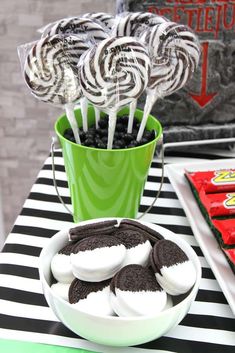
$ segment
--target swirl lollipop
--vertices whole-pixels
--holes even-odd
[[[87,13],[82,16],[83,17],[88,18],[92,20],[98,20],[105,29],[106,27],[109,31],[110,30],[113,28],[115,21],[115,17],[107,13],[101,12],[98,13]]]
[[[83,17],[71,17],[69,18],[64,18],[55,22],[52,27],[46,29],[42,36],[43,37],[46,35],[53,35],[57,34],[64,35],[78,35],[83,38],[86,43],[90,42],[95,43],[107,38],[108,35],[101,25],[91,19]],[[87,111],[88,105],[87,100],[83,97],[80,101],[83,123],[83,128],[86,132],[88,128],[87,119]],[[96,116],[96,125],[98,128],[99,112],[96,108],[95,112]]]
[[[119,36],[130,36],[139,37],[142,33],[145,30],[152,26],[166,22],[168,20],[164,17],[160,16],[147,12],[129,12],[124,14],[117,18],[117,22],[113,29],[113,35],[118,37]],[[130,133],[132,132],[134,116],[137,104],[137,100],[132,100],[134,101],[130,104],[129,117],[127,132]]]
[[[192,76],[198,65],[200,56],[200,44],[196,36],[187,26],[171,22],[166,22],[159,25],[154,26],[148,30],[142,35],[141,40],[147,45],[152,64],[149,84],[147,88],[147,96],[144,110],[144,114],[137,137],[137,142],[141,139],[148,116],[157,98],[164,97],[175,92],[184,86]]]
[[[77,124],[73,111],[74,103],[81,97],[82,93],[79,81],[77,75],[77,66],[80,56],[89,48],[83,41],[77,37],[71,36],[63,37],[56,35],[52,36],[48,36],[36,42],[29,52],[26,58],[23,71],[25,80],[33,95],[42,101],[51,103],[55,105],[64,105],[67,117],[73,130],[75,139],[77,143],[80,143]]]
[[[143,45],[138,42],[132,37],[123,37],[117,38],[111,37],[101,42],[86,53],[80,68],[80,80],[83,93],[86,98],[93,104],[109,113],[109,121],[108,148],[112,148],[115,127],[116,125],[116,115],[118,110],[125,105],[130,104],[133,100],[138,98],[147,86],[150,72],[150,62],[148,54]]]
[[[59,34],[62,35],[78,35],[86,41],[86,42],[90,40],[93,41],[98,42],[108,37],[108,35],[100,25],[94,21],[88,18],[82,17],[69,17],[71,18],[66,18],[56,21],[53,25],[45,34],[43,32],[42,36]]]
[[[167,21],[168,21],[165,17],[156,15],[152,13],[146,12],[129,12],[122,14],[117,18],[117,22],[115,26],[114,24],[113,31],[113,35],[118,37],[121,36],[132,36],[139,37],[142,33],[145,30],[155,25],[163,23]]]

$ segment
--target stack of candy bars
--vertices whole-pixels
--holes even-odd
[[[187,171],[185,175],[189,183],[201,211],[214,234],[233,271],[235,274],[235,169],[222,169],[224,170],[205,171],[191,172]]]
[[[174,242],[163,238],[158,232],[136,221],[125,219],[118,224],[116,220],[103,221],[86,225],[80,225],[69,230],[69,242],[57,253],[53,257],[51,263],[51,271],[54,279],[51,288],[55,294],[62,298],[78,309],[94,315],[127,317],[134,316],[154,315],[173,306],[185,297],[196,281],[196,271],[194,265],[181,248]]]

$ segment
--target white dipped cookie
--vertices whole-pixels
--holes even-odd
[[[101,236],[92,236],[84,239],[79,242],[73,249],[71,255],[71,259],[72,271],[75,277],[81,280],[91,282],[96,282],[105,280],[110,278],[114,276],[117,271],[122,267],[122,264],[126,255],[126,248],[120,240],[116,238],[111,235],[107,235]]]
[[[173,295],[178,295],[183,294],[187,292],[191,289],[194,284],[196,280],[196,271],[194,266],[191,260],[189,260],[187,256],[181,248],[175,243],[169,240],[163,240],[158,241],[154,246],[150,257],[151,265],[155,273],[156,278],[158,282],[161,286],[168,294]]]
[[[114,277],[111,283],[111,303],[113,308],[117,315],[122,316],[133,316],[154,315],[164,309],[167,303],[167,295],[157,282],[152,269],[135,264],[131,264],[122,268]]]
[[[80,310],[97,315],[113,315],[114,313],[110,303],[110,280],[103,281],[99,282],[87,282],[77,279],[75,279],[71,284],[69,290],[69,302]]]

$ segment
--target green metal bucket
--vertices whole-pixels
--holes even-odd
[[[142,146],[127,149],[113,150],[98,149],[79,145],[68,140],[63,137],[64,131],[70,126],[65,114],[57,119],[55,126],[55,130],[61,144],[64,161],[70,192],[73,210],[73,216],[74,222],[96,218],[109,217],[115,217],[136,218],[145,183],[152,160],[157,141],[162,137],[162,129],[161,125],[157,119],[149,115],[146,127],[149,131],[153,129],[157,132],[154,140]],[[95,112],[93,107],[88,107],[88,126],[95,124]],[[75,114],[79,126],[82,126],[82,118],[80,109],[76,109]],[[140,122],[143,115],[142,110],[136,110],[135,116]],[[118,113],[118,116],[128,115],[129,109],[125,108]]]

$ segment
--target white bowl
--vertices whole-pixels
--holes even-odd
[[[193,263],[195,267],[197,275],[195,284],[189,293],[183,297],[181,301],[168,309],[161,312],[156,315],[140,317],[131,317],[99,316],[90,314],[82,311],[62,299],[51,290],[50,286],[52,277],[50,267],[51,259],[68,241],[68,229],[63,230],[54,235],[43,249],[40,256],[39,267],[39,273],[43,288],[44,294],[49,305],[55,314],[62,323],[78,335],[94,342],[106,345],[117,346],[127,346],[141,344],[161,337],[174,327],[184,318],[196,296],[199,287],[201,276],[201,267],[197,256],[193,249],[182,239],[171,231],[159,226],[145,222],[139,222],[159,232],[163,237],[172,241],[179,245]],[[101,219],[82,222],[73,226],[97,222]]]

